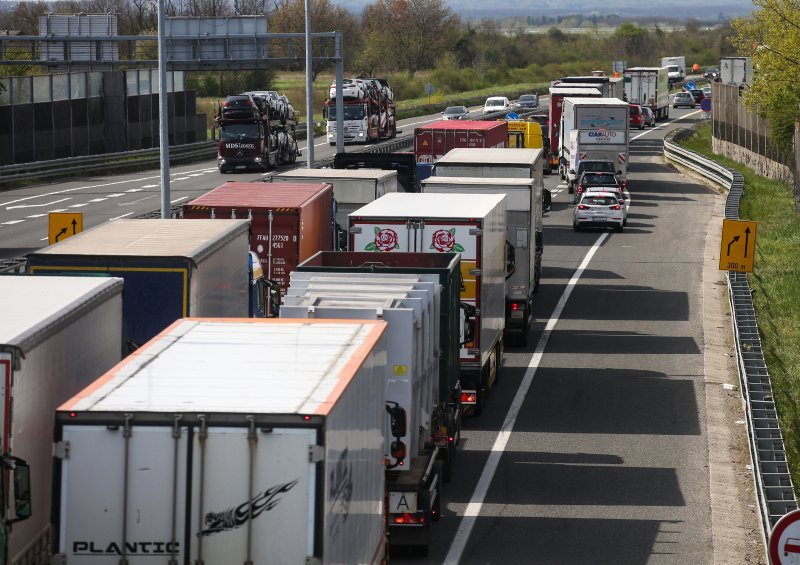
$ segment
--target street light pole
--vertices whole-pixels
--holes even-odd
[[[170,183],[169,154],[168,95],[166,66],[165,13],[164,0],[158,0],[158,60],[159,82],[159,129],[160,151],[161,195],[161,219],[170,219]]]
[[[314,168],[314,133],[313,110],[312,58],[311,23],[311,0],[305,0],[305,38],[306,60],[306,114],[307,132],[306,130],[307,144],[306,148],[307,154],[307,168]]]

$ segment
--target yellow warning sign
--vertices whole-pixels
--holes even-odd
[[[393,365],[393,372],[394,376],[399,377],[403,377],[407,376],[407,365]]]
[[[50,246],[69,237],[83,231],[83,217],[82,213],[49,213],[48,242]]]
[[[757,222],[724,219],[723,224],[719,268],[723,270],[741,272],[752,272],[754,259],[757,227]]]

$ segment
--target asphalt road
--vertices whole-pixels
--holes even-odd
[[[526,349],[507,350],[499,385],[491,393],[483,416],[467,420],[452,482],[445,485],[442,520],[434,525],[433,543],[428,558],[394,553],[393,563],[707,563],[712,561],[706,413],[702,391],[703,355],[701,275],[704,239],[712,198],[708,188],[687,182],[661,159],[661,139],[665,131],[697,120],[700,111],[672,110],[672,122],[644,132],[632,132],[628,225],[622,234],[599,230],[573,231],[571,197],[555,175],[545,179],[553,194],[553,210],[545,216],[543,279],[534,310],[536,318]],[[160,208],[158,171],[144,173],[67,181],[5,192],[0,195],[0,257],[18,256],[46,244],[48,211],[83,211],[86,227],[115,218],[133,216]],[[188,201],[228,179],[253,180],[261,174],[220,177],[214,160],[172,169],[172,202]],[[316,158],[326,156],[331,148],[320,138]],[[439,116],[410,120],[422,124]]]
[[[597,230],[573,231],[571,197],[555,175],[545,179],[554,194],[552,210],[545,218],[543,277],[535,308],[536,321],[525,350],[507,349],[500,383],[492,392],[482,417],[468,419],[452,482],[445,485],[442,520],[434,525],[434,541],[428,557],[395,552],[393,563],[572,563],[707,563],[712,560],[707,436],[702,388],[703,358],[701,269],[706,226],[713,197],[706,187],[686,183],[660,156],[664,131],[693,122],[700,112],[671,110],[674,123],[632,134],[628,224],[623,233]]]

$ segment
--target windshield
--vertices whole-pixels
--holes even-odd
[[[258,124],[228,124],[220,127],[220,140],[253,140],[259,138],[259,128]]]
[[[346,105],[344,108],[343,120],[363,120],[366,114],[364,105]],[[336,121],[336,106],[331,106],[327,108],[327,115],[329,121]]]
[[[466,112],[466,108],[462,107],[447,107],[444,113],[447,114],[462,114]]]
[[[504,104],[503,100],[501,99],[498,99],[494,100],[487,100],[485,105],[488,106],[503,106]]]
[[[593,185],[612,184],[616,184],[614,176],[608,175],[601,175],[587,175],[584,179],[585,184]]]
[[[672,66],[668,66],[668,72],[680,72],[680,68],[678,66],[674,65]]]
[[[531,95],[523,95],[519,97],[519,102],[533,101],[535,100],[535,96]]]

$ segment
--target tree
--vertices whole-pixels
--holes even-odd
[[[750,85],[745,95],[746,104],[767,117],[777,147],[784,151],[791,149],[794,122],[797,118],[797,109],[800,102],[800,83],[797,79],[800,68],[800,5],[794,0],[753,0],[758,9],[750,17],[735,20],[732,25],[738,34],[732,38],[732,43],[743,54],[752,57],[754,68],[754,84]]]
[[[420,69],[432,66],[434,59],[454,46],[457,32],[460,26],[460,20],[442,0],[378,0],[365,9],[363,17],[368,36],[367,43],[367,54],[372,59],[381,62],[384,67],[394,62],[403,68],[412,76]]]

